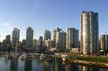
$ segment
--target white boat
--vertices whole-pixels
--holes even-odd
[[[66,60],[65,56],[63,59],[62,57],[62,61],[65,62]]]
[[[22,59],[26,59],[26,54],[25,53],[21,55],[20,58]]]
[[[68,56],[67,54],[62,54],[61,58],[62,56],[62,61],[65,62],[67,60]]]
[[[45,58],[45,55],[43,54],[41,54],[40,57],[41,60]]]

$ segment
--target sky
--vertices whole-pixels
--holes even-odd
[[[0,40],[4,39],[6,35],[10,34],[11,35],[12,35],[12,31],[14,27],[16,27],[20,29],[20,40],[23,39],[25,39],[26,35],[26,31],[27,27],[31,26],[33,28],[34,32],[34,38],[38,39],[40,37],[38,36],[43,36],[45,29],[47,29],[51,31],[53,35],[53,30],[58,27],[62,28],[65,32],[67,28],[70,27],[76,28],[80,30],[80,15],[82,11],[91,11],[98,12],[99,14],[99,33],[100,35],[106,33],[104,32],[108,32],[108,0],[0,0],[0,36]]]

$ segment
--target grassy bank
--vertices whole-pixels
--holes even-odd
[[[73,61],[76,60],[80,60],[92,62],[107,63],[108,63],[108,57],[100,57],[102,56],[95,57],[85,56],[87,57],[83,56],[70,56],[69,60]]]

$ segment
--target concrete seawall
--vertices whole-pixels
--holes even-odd
[[[79,64],[83,65],[96,66],[106,68],[108,68],[108,63],[103,63],[97,62],[93,62],[81,60],[72,60],[74,61],[70,60],[69,61],[69,62]]]
[[[83,65],[95,66],[104,68],[108,68],[108,63],[96,62],[92,61],[80,60],[76,58],[75,59],[67,58],[67,61],[66,62],[78,64]],[[55,57],[62,58],[60,53],[58,54],[56,54]],[[88,57],[94,58],[98,58],[95,56],[82,56],[85,57],[90,58]],[[78,57],[83,57],[81,56],[80,56]],[[102,58],[104,57],[102,56],[101,56]],[[73,54],[73,56],[74,56],[74,55]],[[100,57],[100,56],[99,55],[99,57]]]

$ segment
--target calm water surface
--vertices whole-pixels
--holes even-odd
[[[0,61],[0,71],[108,71],[108,69],[107,69],[96,67],[83,66],[70,63],[63,63],[61,59],[55,58],[54,59],[52,62],[48,60],[40,60],[39,57],[37,57],[34,59],[25,59],[27,60],[13,59],[9,60],[7,59],[3,59],[1,56]]]

